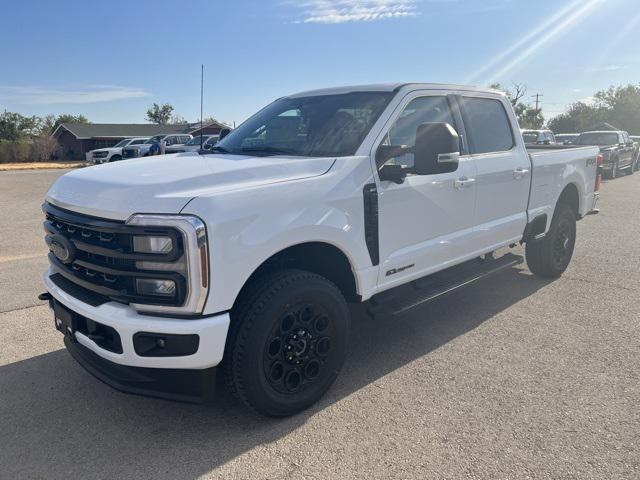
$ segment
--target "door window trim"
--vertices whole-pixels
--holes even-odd
[[[462,140],[460,156],[461,159],[470,156],[468,143],[458,100],[459,94],[455,93],[439,92],[419,90],[409,92],[405,95],[396,107],[384,125],[375,139],[370,153],[376,177],[381,167],[378,167],[375,162],[375,155],[378,149],[384,140],[389,131],[395,124],[399,117],[410,103],[419,98],[434,97],[440,97],[446,100],[455,125],[452,125]]]

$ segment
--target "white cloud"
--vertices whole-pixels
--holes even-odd
[[[595,97],[591,96],[580,99],[579,102],[580,102],[590,106],[594,106],[597,102],[597,100]]]
[[[294,4],[302,10],[302,19],[297,23],[308,23],[331,24],[350,22],[364,22],[396,18],[414,17],[419,14],[416,6],[417,0],[305,0]]]
[[[141,88],[110,85],[94,85],[80,88],[68,89],[47,88],[38,86],[0,86],[0,101],[7,103],[22,105],[80,104],[107,102],[118,100],[145,97],[150,96],[150,93]]]

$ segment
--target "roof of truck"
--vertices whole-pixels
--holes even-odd
[[[290,98],[309,96],[343,94],[357,92],[394,92],[406,87],[421,89],[468,91],[489,93],[500,94],[504,93],[493,89],[451,84],[427,83],[386,83],[384,84],[371,84],[343,86],[312,90],[301,92],[288,96]]]

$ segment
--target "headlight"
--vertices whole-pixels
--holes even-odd
[[[133,236],[133,251],[140,253],[160,253],[165,254],[171,252],[173,248],[173,243],[171,237],[161,236]]]
[[[170,255],[171,259],[176,255],[180,255],[174,262],[158,261],[152,258],[136,261],[136,267],[146,273],[145,278],[136,278],[136,289],[139,294],[153,296],[166,299],[179,293],[181,298],[183,286],[179,289],[174,281],[163,277],[168,276],[167,272],[176,273],[186,280],[185,300],[180,306],[131,303],[130,305],[138,311],[185,314],[196,314],[202,312],[209,288],[209,273],[206,229],[203,221],[194,216],[135,214],[127,220],[126,225],[149,227],[149,235],[136,234],[133,238],[133,249],[139,253],[160,254]],[[153,232],[153,227],[175,229],[179,234],[173,238]],[[158,272],[158,279],[151,278],[152,272]]]
[[[176,284],[173,280],[157,279],[136,279],[136,289],[139,295],[146,295],[166,297],[174,297],[176,294]]]

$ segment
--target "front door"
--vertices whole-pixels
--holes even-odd
[[[379,222],[380,254],[379,287],[390,287],[428,274],[459,262],[461,258],[473,250],[473,230],[476,190],[474,181],[476,172],[474,160],[462,152],[457,171],[430,175],[409,174],[401,185],[386,180],[379,183]],[[456,128],[458,116],[454,109],[455,103],[445,95],[428,95],[424,93],[414,92],[405,98],[373,149],[373,156],[379,144],[414,146],[417,127],[423,123],[446,122]],[[413,167],[413,154],[405,154],[388,162]]]

